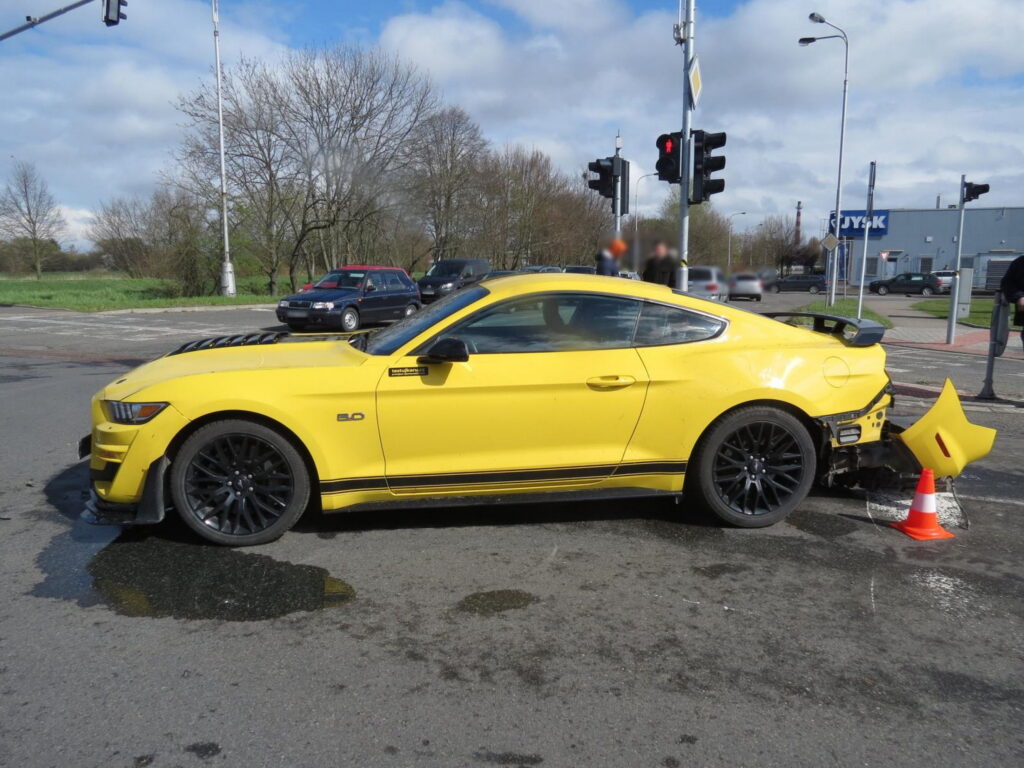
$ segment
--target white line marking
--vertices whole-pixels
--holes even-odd
[[[870,582],[870,597],[872,613],[874,616],[876,613],[875,588],[875,576],[872,574]]]
[[[966,495],[959,493],[957,493],[958,498],[973,501],[977,501],[989,503],[1004,504],[1019,506],[1024,506],[1024,501],[1020,500],[995,497]]]

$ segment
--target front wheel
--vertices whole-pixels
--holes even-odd
[[[775,285],[776,286],[771,286],[769,290],[770,292],[776,294],[780,293],[780,289],[781,290],[779,286]]]
[[[718,421],[701,440],[696,453],[692,474],[697,500],[722,520],[735,526],[752,528],[769,526],[787,517],[809,492],[816,473],[816,456],[814,444],[806,428],[796,417],[785,411],[766,406],[751,406],[734,411]]]
[[[360,319],[358,311],[355,308],[349,307],[344,309],[341,316],[341,323],[343,331],[354,331],[358,329],[360,324]]]
[[[890,292],[887,286],[882,285],[877,287],[877,294],[881,296],[887,295]]]
[[[275,540],[292,527],[304,511],[309,501],[311,485],[309,472],[297,449],[277,431],[258,423],[239,419],[224,419],[203,426],[186,439],[172,462],[170,476],[171,495],[179,515],[188,526],[206,540],[227,546],[242,546],[260,544]]]

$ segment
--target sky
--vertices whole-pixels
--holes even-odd
[[[864,208],[868,162],[878,161],[876,208],[927,207],[955,202],[961,173],[993,187],[983,205],[1024,205],[1024,1],[1007,0],[697,0],[696,46],[705,87],[693,127],[728,133],[726,191],[712,200],[721,213],[747,212],[734,218],[737,231],[751,228],[769,214],[792,214],[803,201],[805,233],[817,236],[835,198],[843,72],[843,43],[833,38],[800,48],[798,38],[831,32],[806,18],[814,10],[847,31],[850,42],[849,98],[842,208]],[[613,153],[615,132],[621,132],[642,214],[653,214],[669,189],[665,182],[638,177],[654,170],[656,136],[680,128],[683,56],[671,38],[678,4],[653,0],[395,0],[220,0],[224,65],[242,56],[275,59],[291,48],[340,42],[384,47],[429,73],[446,101],[466,108],[495,147],[514,142],[543,150],[566,172],[578,173],[589,160]],[[36,163],[69,220],[68,242],[84,248],[91,213],[103,199],[149,192],[171,162],[183,128],[174,101],[212,74],[213,46],[208,0],[129,0],[126,21],[110,29],[101,24],[99,1],[0,43],[0,178],[8,174],[15,158]],[[64,5],[67,0],[0,0],[0,31]]]

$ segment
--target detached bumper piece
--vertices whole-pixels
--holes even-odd
[[[163,520],[168,509],[169,500],[165,492],[166,469],[170,466],[166,457],[161,457],[152,463],[147,471],[142,494],[138,502],[132,503],[117,503],[104,500],[97,493],[94,486],[90,485],[90,491],[83,518],[91,523],[105,525],[144,524],[156,524]]]

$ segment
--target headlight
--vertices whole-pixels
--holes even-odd
[[[444,283],[439,286],[440,290],[452,290],[455,286],[455,282],[447,282],[449,283]]]
[[[281,307],[287,307],[289,303],[288,300],[280,300],[278,306]]]
[[[120,424],[138,425],[146,423],[167,407],[168,403],[164,402],[146,403],[139,403],[109,400],[105,400],[103,404],[109,419],[114,422]]]
[[[311,306],[313,309],[320,310],[330,310],[334,308],[334,302],[313,302]]]

